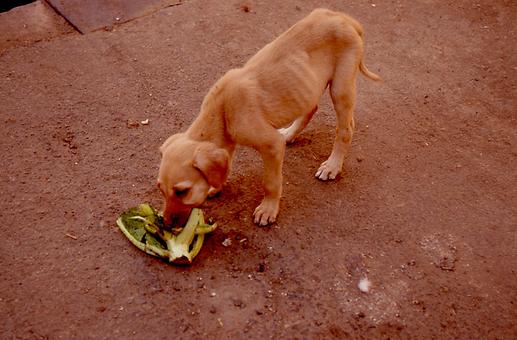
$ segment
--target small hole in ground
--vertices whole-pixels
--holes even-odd
[[[3,12],[5,12],[10,10],[13,8],[35,2],[35,0],[1,0],[0,3],[0,13]]]

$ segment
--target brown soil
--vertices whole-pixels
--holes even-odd
[[[190,338],[393,338],[517,338],[516,179],[516,34],[517,6],[512,1],[384,1],[377,3],[326,0],[246,1],[193,0],[108,30],[85,35],[73,34],[6,50],[0,57],[0,113],[3,138],[0,151],[3,162],[0,214],[3,226],[0,254],[0,330],[2,338]],[[205,205],[205,212],[219,222],[220,228],[209,237],[192,267],[174,267],[145,254],[129,244],[113,223],[120,212],[145,200],[159,207],[161,198],[154,185],[159,161],[158,146],[171,134],[185,129],[196,115],[205,92],[226,70],[243,64],[256,51],[318,5],[348,12],[364,24],[366,32],[366,64],[385,78],[383,84],[360,79],[356,114],[357,130],[343,176],[328,184],[313,179],[318,165],[328,156],[333,138],[334,112],[325,96],[313,121],[295,144],[288,148],[285,162],[284,193],[278,224],[259,229],[250,218],[261,197],[259,156],[246,148],[238,152],[234,171],[223,194]],[[369,293],[360,292],[356,284],[366,275],[373,284]],[[147,118],[150,125],[137,124]]]

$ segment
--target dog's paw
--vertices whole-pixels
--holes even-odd
[[[279,209],[279,199],[264,198],[260,205],[255,209],[254,216],[254,223],[263,226],[275,222]]]
[[[342,164],[328,160],[324,162],[323,162],[319,168],[315,175],[315,177],[323,181],[332,180],[334,180],[339,173],[341,172]]]

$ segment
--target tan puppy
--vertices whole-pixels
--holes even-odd
[[[170,136],[161,147],[162,159],[159,172],[158,185],[165,198],[164,217],[166,223],[170,224],[175,216],[187,215],[192,208],[201,205],[207,197],[218,192],[225,182],[230,171],[233,153],[237,144],[253,147],[260,153],[264,163],[264,198],[253,214],[255,223],[262,225],[274,222],[279,210],[279,203],[282,191],[282,166],[286,141],[291,142],[306,126],[315,112],[321,96],[328,86],[337,116],[337,130],[334,145],[330,156],[317,170],[316,177],[322,180],[334,179],[341,170],[345,155],[352,138],[354,126],[353,114],[356,92],[355,80],[359,71],[369,78],[379,80],[378,76],[367,69],[363,63],[363,50],[362,27],[356,20],[344,14],[323,9],[317,9],[263,48],[241,68],[231,70],[218,80],[205,97],[198,117],[186,132]]]

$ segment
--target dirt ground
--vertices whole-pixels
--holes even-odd
[[[0,334],[3,339],[84,339],[251,338],[456,338],[517,339],[517,218],[516,138],[517,6],[513,1],[337,1],[327,0],[243,1],[192,0],[107,30],[83,35],[71,33],[29,44],[13,44],[0,55],[1,179],[2,244],[0,248]],[[362,78],[358,82],[357,129],[342,177],[331,183],[320,182],[313,177],[320,163],[328,157],[333,139],[335,117],[326,94],[310,126],[287,151],[284,170],[284,192],[278,224],[259,229],[250,218],[261,197],[261,164],[255,151],[240,148],[229,183],[220,197],[206,203],[203,210],[221,225],[208,239],[193,266],[175,267],[140,252],[121,235],[114,222],[121,211],[145,201],[160,207],[161,201],[155,182],[160,157],[157,148],[171,134],[183,130],[192,122],[209,87],[230,68],[240,66],[261,47],[318,6],[347,12],[363,23],[366,33],[366,64],[385,79],[381,84]],[[373,283],[369,293],[362,293],[356,285],[365,276]],[[149,126],[137,123],[149,118]]]

